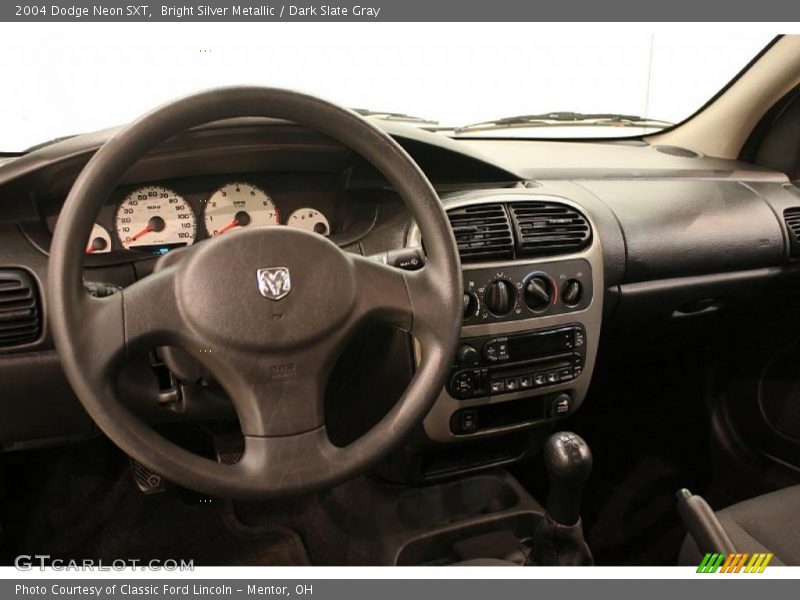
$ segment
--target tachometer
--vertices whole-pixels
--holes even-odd
[[[159,186],[146,186],[132,191],[118,206],[115,219],[116,232],[120,241],[125,248],[163,253],[173,248],[189,245],[195,241],[196,229],[195,216],[191,208],[184,198],[167,188]]]
[[[92,254],[109,253],[111,250],[111,238],[109,232],[101,225],[94,223],[85,252],[87,254]]]
[[[206,203],[204,210],[204,218],[207,231],[210,236],[220,235],[230,230],[241,227],[275,225],[279,224],[279,212],[274,202],[263,190],[256,186],[248,183],[233,182],[224,185],[213,193]]]
[[[317,233],[324,236],[330,235],[330,225],[324,214],[317,210],[312,208],[301,208],[292,212],[289,216],[286,223],[288,226],[298,228]]]

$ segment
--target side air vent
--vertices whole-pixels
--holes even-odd
[[[800,258],[800,207],[792,207],[784,210],[783,217],[788,231],[790,246],[790,258]]]
[[[32,277],[25,271],[16,269],[0,270],[0,349],[22,345],[37,340],[41,332],[41,318],[39,300],[36,284]]]
[[[463,262],[495,260],[512,258],[514,245],[511,228],[507,212],[502,204],[478,204],[449,210],[448,215],[458,247],[459,253]]]
[[[542,256],[567,253],[580,250],[588,246],[591,239],[591,229],[587,219],[578,211],[567,205],[556,202],[540,201],[509,203],[509,207],[517,236],[517,256]]]

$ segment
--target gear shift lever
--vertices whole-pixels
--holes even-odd
[[[581,437],[573,433],[561,432],[552,435],[546,443],[544,450],[544,459],[550,482],[550,489],[547,504],[547,513],[560,525],[574,525],[580,520],[580,504],[583,487],[591,472],[592,466],[592,456],[589,447]]]
[[[558,432],[548,438],[543,451],[544,459],[550,482],[550,490],[547,502],[546,513],[537,526],[533,539],[533,557],[537,565],[550,566],[573,565],[591,565],[594,560],[583,536],[582,525],[580,518],[580,504],[583,487],[591,472],[592,464],[592,453],[585,441],[578,435],[568,432]]]

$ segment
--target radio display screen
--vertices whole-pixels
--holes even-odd
[[[562,353],[571,349],[574,342],[574,332],[571,328],[555,331],[510,337],[508,341],[509,347],[509,353],[511,360],[518,360]]]

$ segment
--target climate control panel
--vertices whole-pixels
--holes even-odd
[[[478,267],[474,268],[464,267],[464,325],[518,320],[547,315],[563,314],[582,310],[588,307],[591,302],[593,292],[591,267],[585,259],[575,259],[545,263],[505,265],[499,268]]]

